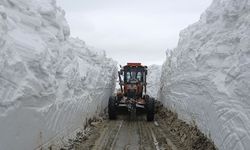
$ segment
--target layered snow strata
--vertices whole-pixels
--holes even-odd
[[[200,21],[190,26],[181,32],[178,47],[170,53],[163,66],[161,81],[161,85],[160,98],[166,106],[177,112],[181,118],[187,121],[195,121],[199,128],[205,133],[210,136],[220,150],[244,150],[249,149],[250,145],[250,91],[250,0],[214,0],[212,4],[201,17]]]
[[[78,39],[69,38],[70,31],[64,16],[64,11],[57,7],[55,0],[1,0],[0,3],[0,134],[0,149],[7,150],[23,150],[34,149],[45,144],[49,145],[54,142],[67,140],[67,136],[84,126],[87,119],[99,114],[107,105],[108,98],[114,90],[116,73],[116,65],[111,59],[107,59],[104,53],[100,53],[87,47],[85,43]]]

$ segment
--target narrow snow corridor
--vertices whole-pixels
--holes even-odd
[[[93,142],[107,149],[114,148],[141,149],[156,149],[167,148],[171,149],[200,148],[208,143],[208,149],[233,150],[247,150],[250,146],[250,44],[250,0],[214,0],[212,4],[201,16],[199,21],[189,26],[180,33],[180,38],[177,47],[166,52],[166,59],[162,66],[158,65],[148,66],[147,83],[141,85],[147,85],[148,94],[161,102],[165,108],[157,113],[155,122],[147,123],[144,116],[138,116],[138,120],[130,122],[123,115],[116,121],[103,120],[99,118],[100,125],[91,125],[89,120],[105,115],[109,97],[114,93],[117,81],[117,62],[106,56],[106,52],[89,46],[82,40],[70,37],[70,29],[65,17],[65,11],[56,5],[56,0],[0,0],[0,150],[28,150],[46,148],[65,145],[71,139],[77,138],[77,133],[86,133],[88,123],[94,130],[103,129],[104,131],[90,136],[96,137],[100,135],[99,141],[86,139],[88,145],[82,146],[94,146]],[[110,140],[106,141],[106,136],[110,134]],[[134,141],[130,141],[129,136],[134,137]]]

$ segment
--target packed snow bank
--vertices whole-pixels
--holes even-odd
[[[152,97],[156,98],[158,97],[158,93],[160,85],[161,68],[161,66],[159,65],[150,65],[148,68],[148,72],[147,81],[148,85],[147,86],[147,94]]]
[[[250,78],[250,0],[214,0],[212,4],[201,17],[200,21],[190,26],[181,32],[178,47],[170,53],[163,67],[161,81],[161,91],[160,99],[164,102],[165,106],[169,107],[177,112],[181,118],[190,121],[194,120],[202,131],[211,137],[220,150],[240,150],[249,149],[250,145]]]
[[[0,3],[0,134],[0,150],[27,150],[34,149],[43,144],[67,140],[66,136],[83,127],[87,119],[99,113],[106,107],[108,98],[114,89],[116,73],[116,64],[111,60],[106,58],[105,53],[99,53],[92,50],[86,46],[84,42],[78,39],[69,38],[70,31],[64,16],[64,12],[56,6],[55,0],[2,0]]]

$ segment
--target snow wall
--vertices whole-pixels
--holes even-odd
[[[148,68],[147,84],[147,94],[151,97],[157,98],[158,97],[158,93],[160,85],[161,68],[161,66],[159,65],[150,65]]]
[[[170,108],[178,113],[179,117],[189,122],[195,121],[199,128],[211,138],[220,150],[246,150],[250,148],[250,0],[214,0],[212,4],[202,15],[198,22],[190,26],[181,32],[179,42],[177,48],[170,52],[163,66],[160,90],[160,98],[166,107]]]
[[[67,136],[72,135],[78,130],[82,129],[85,124],[87,119],[99,114],[107,105],[108,98],[113,91],[115,84],[115,78],[117,73],[116,64],[111,59],[107,59],[104,52],[97,52],[87,47],[83,41],[69,37],[70,33],[69,27],[64,17],[64,11],[57,7],[55,0],[1,0],[0,3],[0,150],[28,150],[35,149],[42,145],[60,144],[60,142],[67,141]]]

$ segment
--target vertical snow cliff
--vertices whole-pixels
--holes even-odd
[[[250,145],[250,0],[214,0],[212,4],[201,17],[200,21],[190,26],[181,33],[179,43],[176,49],[172,51],[164,64],[162,72],[160,92],[160,98],[166,106],[177,112],[181,118],[187,121],[195,121],[199,128],[205,133],[212,138],[215,143],[220,150],[244,150],[249,149]]]
[[[64,11],[57,7],[55,0],[1,0],[0,3],[0,150],[28,150],[37,148],[41,145],[59,141],[67,140],[66,136],[83,127],[87,119],[99,113],[107,105],[107,101],[114,88],[116,72],[116,64],[111,60],[106,58],[105,53],[98,53],[88,48],[83,41],[69,37],[70,31],[64,16]]]

